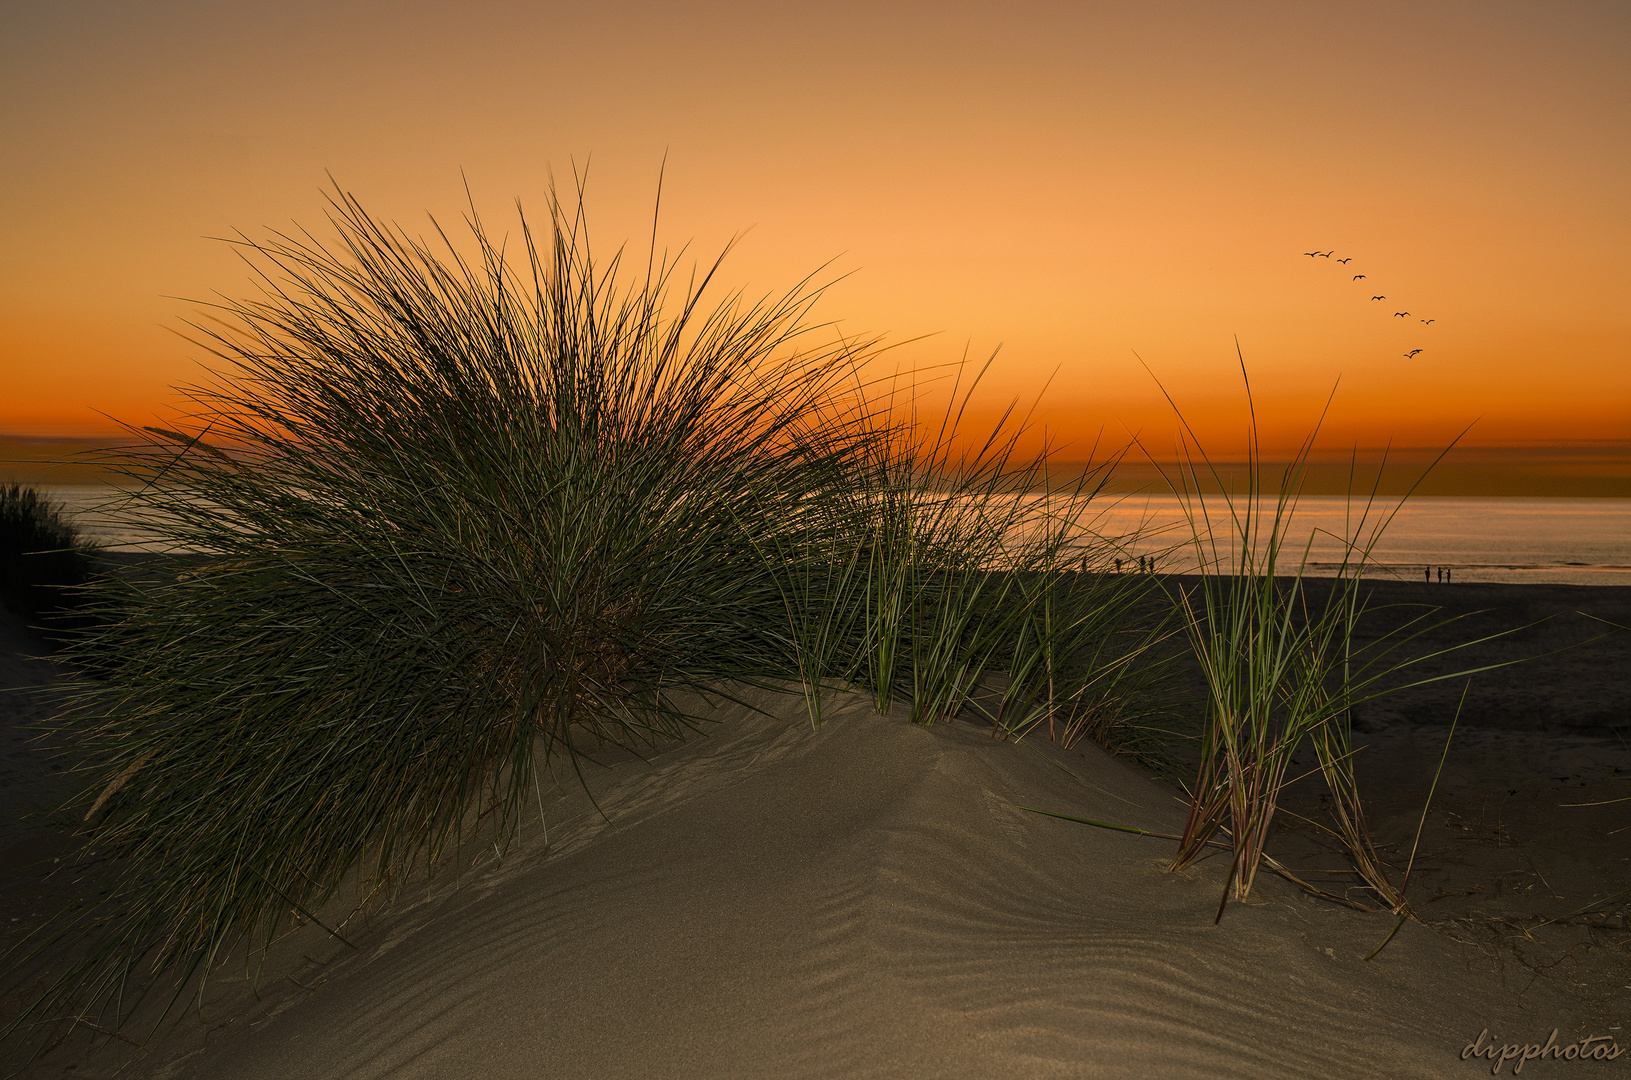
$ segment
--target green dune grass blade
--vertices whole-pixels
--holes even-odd
[[[1022,810],[1040,815],[1092,826],[1109,830],[1165,839],[1179,839],[1175,834],[1158,833],[1134,827],[1121,825],[1043,810],[1017,804],[1006,804]]]

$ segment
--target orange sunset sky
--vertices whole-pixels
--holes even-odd
[[[490,228],[503,231],[518,197],[542,222],[547,184],[589,161],[588,201],[600,247],[646,242],[658,175],[667,154],[659,243],[709,256],[741,232],[721,279],[754,295],[781,290],[825,262],[837,282],[815,312],[849,332],[918,340],[892,354],[910,368],[1000,352],[980,399],[991,408],[1018,396],[1053,438],[1083,452],[1097,436],[1172,446],[1172,417],[1141,356],[1217,449],[1227,452],[1245,424],[1235,338],[1246,355],[1269,443],[1293,445],[1340,377],[1326,444],[1439,446],[1473,421],[1474,446],[1570,444],[1631,462],[1631,216],[1631,6],[1624,3],[825,3],[270,3],[1,2],[0,434],[102,435],[116,419],[148,424],[178,402],[170,387],[200,380],[203,350],[175,336],[195,299],[253,295],[246,267],[215,237],[302,224],[322,236],[326,172],[376,215],[427,232],[426,212],[455,225],[465,205],[461,169]]]

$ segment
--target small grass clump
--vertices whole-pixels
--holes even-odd
[[[1265,864],[1312,892],[1350,904],[1295,877],[1266,853],[1270,830],[1298,748],[1311,746],[1330,797],[1331,826],[1319,826],[1338,841],[1364,885],[1393,913],[1407,913],[1402,886],[1394,886],[1369,832],[1353,760],[1356,752],[1351,721],[1355,708],[1397,690],[1472,674],[1463,670],[1400,685],[1400,671],[1453,650],[1403,658],[1399,653],[1410,641],[1453,620],[1428,625],[1426,613],[1358,649],[1353,641],[1367,606],[1364,579],[1373,551],[1400,504],[1381,513],[1374,488],[1339,538],[1344,555],[1322,600],[1316,598],[1305,577],[1313,536],[1299,549],[1289,546],[1305,469],[1320,427],[1317,423],[1270,495],[1258,445],[1255,413],[1250,428],[1246,491],[1231,492],[1180,415],[1186,439],[1184,462],[1171,486],[1185,504],[1200,582],[1173,595],[1208,691],[1196,775],[1189,792],[1189,812],[1171,868],[1177,871],[1204,854],[1222,831],[1233,856],[1217,916],[1232,893],[1239,902],[1249,897],[1258,869]]]
[[[797,576],[787,601],[802,670],[813,687],[829,676],[869,692],[880,711],[901,700],[915,723],[932,723],[973,709],[993,723],[995,735],[1021,738],[1046,724],[1048,736],[1068,745],[1085,736],[1135,749],[1148,688],[1161,674],[1149,651],[1166,633],[1160,613],[1145,603],[1154,584],[1149,579],[1112,572],[1113,544],[1088,528],[1116,459],[1083,469],[1069,485],[1050,487],[1047,452],[1021,459],[1008,416],[974,445],[959,444],[957,422],[973,388],[953,390],[951,404],[934,425],[920,424],[915,413],[870,434],[859,473],[839,487],[824,571]]]
[[[12,483],[0,486],[0,604],[23,617],[51,616],[76,607],[81,599],[80,589],[90,580],[95,566],[90,550],[56,504],[32,487]]]

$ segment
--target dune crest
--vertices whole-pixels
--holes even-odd
[[[1174,789],[1096,748],[995,742],[973,725],[918,726],[875,714],[860,696],[833,699],[825,726],[812,732],[798,697],[765,696],[760,716],[732,705],[704,735],[652,758],[588,774],[604,820],[566,775],[550,803],[551,847],[538,837],[425,899],[389,908],[356,943],[266,989],[251,1013],[201,1039],[195,1033],[133,1065],[135,1075],[237,1078],[582,1077],[1304,1077],[1376,1071],[1399,1077],[1439,1077],[1491,1066],[1459,1055],[1487,1029],[1484,1043],[1587,1037],[1579,1007],[1544,980],[1504,987],[1481,952],[1409,924],[1374,962],[1362,961],[1392,921],[1317,902],[1276,878],[1211,924],[1227,863],[1206,859],[1182,875],[1166,872],[1171,843],[1073,825],[1014,809],[1014,802],[1162,830],[1182,826]],[[1574,1062],[1569,1076],[1608,1075],[1612,1062]]]

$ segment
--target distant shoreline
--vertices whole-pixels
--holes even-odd
[[[1308,496],[1377,495],[1392,498],[1414,491],[1416,496],[1523,498],[1631,499],[1631,440],[1554,440],[1490,446],[1459,445],[1422,476],[1443,448],[1414,447],[1317,450],[1301,474],[1301,491]],[[19,435],[0,432],[0,482],[63,485],[110,483],[113,474],[95,459],[130,439],[113,434],[92,437]],[[1178,480],[1182,470],[1178,461],[1152,462],[1131,454],[1118,464],[1104,489],[1108,495],[1160,495],[1170,493],[1169,479]],[[1212,469],[1224,484],[1240,488],[1250,470],[1247,462],[1222,455],[1201,470],[1203,482],[1211,485]],[[1075,461],[1053,457],[1048,472],[1049,483],[1067,483],[1104,463]],[[1260,479],[1273,494],[1293,454],[1272,451],[1260,464]]]

